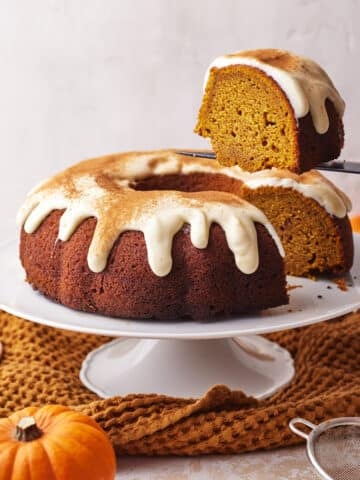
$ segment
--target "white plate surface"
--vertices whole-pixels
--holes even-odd
[[[355,261],[349,278],[347,291],[341,291],[333,281],[323,280],[314,281],[297,277],[287,277],[290,285],[302,286],[290,291],[290,304],[254,314],[209,322],[179,321],[159,322],[109,318],[104,316],[76,311],[54,303],[33,290],[24,280],[24,272],[19,262],[16,241],[10,241],[0,245],[0,308],[8,312],[35,322],[68,330],[114,336],[123,336],[137,338],[163,338],[196,339],[227,338],[249,333],[256,334],[277,331],[306,325],[330,319],[360,309],[360,235],[355,235]]]

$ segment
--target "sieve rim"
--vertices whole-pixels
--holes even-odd
[[[309,421],[302,418],[295,418],[291,420],[289,425],[292,431],[306,440],[306,449],[307,455],[311,463],[318,473],[319,473],[323,476],[324,480],[333,480],[317,461],[314,449],[314,443],[319,435],[328,430],[335,427],[347,425],[352,426],[360,426],[360,417],[342,417],[328,420],[316,425]],[[308,434],[297,429],[296,426],[297,423],[304,425],[311,429],[311,432]]]

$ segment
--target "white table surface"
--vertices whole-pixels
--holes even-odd
[[[235,455],[216,455],[196,457],[119,457],[118,462],[118,473],[115,480],[236,480],[315,480],[319,478],[308,461],[306,455],[305,446],[299,446],[269,451]]]

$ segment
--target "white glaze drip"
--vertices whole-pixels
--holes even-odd
[[[229,194],[228,199],[231,203],[203,200],[201,194],[193,194],[190,202],[175,193],[165,192],[158,193],[156,204],[151,197],[151,193],[147,192],[148,200],[143,206],[142,214],[124,222],[120,215],[116,223],[104,220],[103,212],[96,207],[96,202],[88,195],[71,199],[57,193],[52,195],[48,192],[41,198],[39,206],[26,218],[20,213],[19,218],[21,223],[25,221],[25,231],[32,234],[45,218],[55,209],[66,209],[60,220],[58,238],[64,241],[68,240],[79,224],[86,218],[95,217],[98,221],[88,252],[88,265],[93,272],[100,272],[105,269],[109,252],[121,232],[134,230],[143,232],[147,248],[149,265],[153,272],[159,276],[166,276],[172,269],[172,244],[174,235],[186,224],[190,224],[191,232],[190,238],[196,248],[206,248],[209,236],[209,230],[212,223],[217,223],[223,228],[230,249],[234,254],[236,266],[244,273],[251,274],[257,270],[259,262],[256,232],[254,222],[263,224],[274,239],[280,252],[284,255],[281,244],[273,228],[262,212],[253,206]]]
[[[100,272],[105,269],[109,253],[115,241],[125,231],[140,231],[144,233],[150,267],[157,276],[165,276],[171,271],[172,265],[171,249],[174,235],[186,224],[190,225],[190,240],[197,249],[207,248],[211,223],[219,224],[225,233],[229,248],[233,253],[237,267],[244,273],[249,274],[257,270],[259,262],[255,222],[263,224],[274,240],[282,256],[284,252],[275,230],[260,210],[232,194],[220,192],[208,192],[186,193],[170,191],[136,191],[129,187],[131,181],[148,177],[160,171],[164,174],[187,174],[201,172],[226,175],[239,180],[251,188],[268,185],[294,189],[320,203],[332,215],[343,217],[350,206],[350,200],[321,175],[313,171],[300,176],[276,169],[251,174],[243,171],[238,167],[225,168],[218,166],[216,162],[203,159],[194,159],[177,155],[170,151],[144,153],[121,154],[83,162],[69,170],[57,175],[30,193],[18,214],[18,223],[22,225],[27,233],[32,233],[53,210],[65,209],[60,220],[58,238],[66,242],[85,218],[93,217],[98,219],[88,253],[88,266],[94,272]],[[101,171],[116,189],[104,187],[98,177]]]
[[[329,127],[329,120],[325,105],[326,99],[330,99],[333,103],[339,115],[342,117],[345,109],[345,104],[343,100],[326,73],[320,66],[310,59],[303,57],[296,57],[298,60],[298,67],[292,70],[287,70],[273,66],[256,58],[244,55],[240,54],[225,55],[217,58],[210,64],[205,75],[204,86],[205,90],[211,69],[216,68],[220,69],[233,65],[247,65],[261,70],[276,81],[286,95],[293,109],[296,118],[302,118],[310,111],[315,129],[317,133],[322,134],[326,133]]]

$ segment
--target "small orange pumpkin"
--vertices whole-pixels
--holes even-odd
[[[32,407],[26,408],[6,418],[0,419],[0,480],[111,480],[115,479],[116,461],[113,448],[105,432],[89,417],[63,406],[49,405],[40,408]]]
[[[360,215],[356,215],[358,216],[354,216],[350,219],[353,231],[359,233],[360,233]]]

